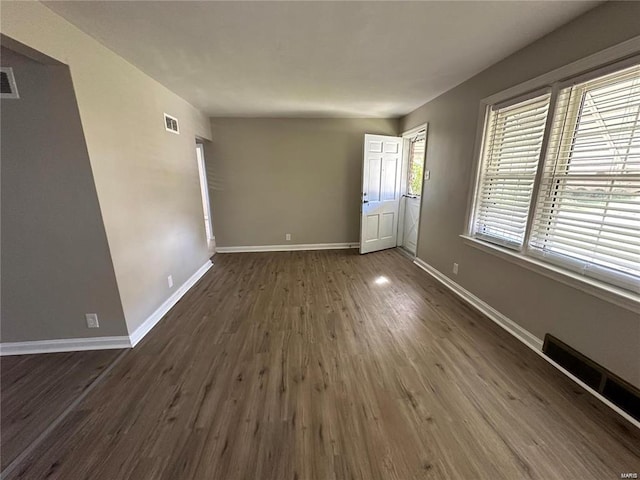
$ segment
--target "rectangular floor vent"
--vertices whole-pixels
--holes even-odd
[[[640,421],[640,390],[555,337],[547,333],[544,339],[543,352],[550,358],[623,410],[636,419]]]

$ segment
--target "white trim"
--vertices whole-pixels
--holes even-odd
[[[410,139],[417,136],[419,134],[423,131],[424,131],[426,137],[426,132],[428,127],[428,123],[424,123],[415,127],[410,129],[402,133],[401,137],[403,138]]]
[[[572,272],[513,250],[498,246],[467,235],[459,235],[465,243],[480,250],[540,274],[591,295],[636,313],[640,313],[640,297],[631,291],[625,290],[604,282]]]
[[[205,224],[205,233],[208,244],[212,242],[215,246],[215,237],[213,233],[213,228],[210,199],[207,178],[208,178],[207,174],[205,157],[204,146],[202,143],[196,143],[196,159],[198,167],[199,177]]]
[[[485,98],[481,101],[486,104],[493,104],[501,102],[553,83],[567,79],[587,72],[596,68],[602,67],[609,63],[615,62],[640,52],[640,36],[636,36],[621,43],[587,56],[563,66]]]
[[[233,253],[256,252],[268,252],[291,251],[323,250],[342,249],[351,249],[359,247],[359,243],[321,243],[319,244],[302,244],[280,245],[243,246],[216,247],[216,253]]]
[[[480,179],[482,171],[482,158],[484,154],[485,134],[485,126],[488,120],[490,112],[489,106],[481,101],[480,104],[474,143],[474,160],[472,169],[471,182],[468,189],[471,195],[467,200],[467,205],[465,221],[465,226],[463,232],[468,233],[473,232],[474,224],[474,219],[476,214],[477,198],[479,190]]]
[[[130,335],[130,339],[131,347],[135,347],[151,330],[171,309],[184,295],[214,264],[208,259],[207,262],[201,267],[184,283],[155,311]]]
[[[482,149],[484,142],[484,132],[490,106],[531,92],[542,88],[551,86],[555,83],[565,81],[570,78],[585,74],[595,69],[605,67],[609,64],[622,61],[628,57],[636,55],[640,52],[640,36],[636,36],[621,43],[592,54],[519,84],[481,99],[479,103],[479,111],[473,151],[473,165],[465,221],[464,234],[470,235],[473,231],[473,222],[475,214],[475,209],[482,159]],[[531,203],[531,210],[534,210],[535,205]],[[550,116],[554,115],[550,109]]]
[[[528,245],[532,234],[535,217],[537,210],[538,201],[540,197],[541,183],[544,175],[546,158],[549,147],[551,132],[555,116],[559,92],[557,85],[553,85],[548,91],[549,97],[548,109],[547,113],[540,152],[530,200],[523,241],[523,245]]]
[[[537,199],[540,194],[539,184],[543,174],[549,138],[549,131],[555,115],[555,105],[560,85],[569,82],[573,83],[622,68],[626,68],[631,64],[637,64],[640,58],[640,35],[624,42],[583,58],[485,98],[481,100],[474,145],[472,182],[469,189],[470,195],[467,200],[465,223],[462,237],[467,244],[546,276],[634,312],[640,312],[640,297],[636,294],[603,282],[572,273],[565,269],[552,266],[548,263],[533,259],[526,254],[528,248],[537,209]],[[484,138],[489,110],[493,106],[505,102],[517,100],[523,96],[529,96],[545,88],[551,88],[552,93],[532,195],[529,205],[525,234],[522,245],[518,245],[518,251],[508,250],[499,245],[494,246],[474,237],[474,226],[483,160]]]
[[[455,293],[466,302],[470,304],[504,329],[533,349],[542,350],[543,341],[529,332],[513,321],[449,278],[419,258],[415,258],[413,263],[428,273],[433,277]]]
[[[398,226],[397,227],[397,246],[405,250],[412,255],[412,259],[416,257],[420,238],[420,226],[422,215],[424,202],[423,201],[426,184],[430,179],[426,179],[427,165],[428,133],[428,121],[402,133],[403,145],[402,168],[401,176],[402,180],[401,187],[401,194]],[[420,198],[418,217],[416,241],[416,251],[412,253],[403,246],[404,240],[404,224],[406,212],[407,200],[405,196],[408,190],[409,170],[409,152],[411,140],[420,136],[424,134],[425,140],[425,146],[423,156],[423,171],[422,186],[419,198]],[[399,220],[402,219],[402,224]]]
[[[415,264],[449,289],[464,301],[476,308],[491,320],[511,334],[532,350],[542,358],[595,397],[635,426],[640,429],[640,422],[634,418],[561,366],[547,356],[542,351],[543,342],[535,336],[498,311],[421,259],[415,257],[414,264]]]
[[[182,285],[141,325],[129,336],[121,336],[86,338],[59,339],[35,341],[15,342],[0,343],[0,356],[49,353],[112,349],[125,349],[134,347],[164,316],[205,273],[214,265],[209,260],[201,267]]]
[[[0,343],[0,356],[50,353],[111,349],[124,349],[132,347],[128,336],[113,336],[111,337],[79,338],[16,342],[12,342]]]
[[[208,251],[211,256],[214,256],[216,253],[216,247],[215,236],[213,236],[207,243],[208,247]]]

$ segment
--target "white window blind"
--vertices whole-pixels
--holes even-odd
[[[640,65],[560,90],[549,136],[549,141],[529,244],[529,252],[551,262],[640,293]]]
[[[550,101],[550,93],[545,94],[503,107],[494,106],[489,113],[484,134],[483,156],[473,224],[473,235],[511,248],[520,248],[523,243],[544,133]]]

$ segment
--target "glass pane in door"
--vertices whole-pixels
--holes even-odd
[[[424,160],[426,141],[426,136],[421,136],[411,141],[409,155],[409,171],[408,194],[412,196],[420,196],[422,191]]]

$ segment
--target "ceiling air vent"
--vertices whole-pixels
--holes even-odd
[[[15,99],[19,98],[18,92],[14,77],[12,68],[8,67],[0,67],[0,98],[11,98]]]
[[[165,129],[170,132],[177,134],[179,134],[179,130],[178,121],[177,119],[165,113],[164,115],[165,125]]]

